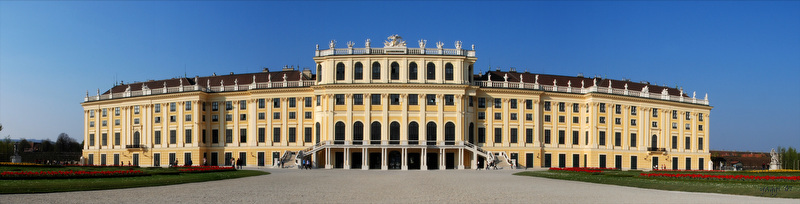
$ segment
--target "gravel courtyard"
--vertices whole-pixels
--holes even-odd
[[[259,203],[470,203],[727,203],[798,203],[797,199],[782,199],[703,193],[678,192],[646,189],[510,175],[520,170],[496,170],[492,171],[458,170],[405,171],[355,170],[333,170],[259,169],[273,173],[269,175],[226,180],[165,186],[110,190],[38,194],[0,195],[0,203]]]

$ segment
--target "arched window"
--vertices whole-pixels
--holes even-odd
[[[454,70],[453,65],[451,63],[447,63],[445,66],[445,80],[446,80],[450,81],[454,79]]]
[[[390,136],[389,141],[390,139],[390,144],[399,144],[400,142],[400,124],[397,122],[395,121],[390,124]]]
[[[322,68],[321,64],[318,64],[316,74],[316,81],[319,82],[321,81],[322,73]]]
[[[340,121],[335,124],[335,128],[334,133],[335,133],[334,140],[335,144],[344,144],[345,136],[345,124],[341,121]]]
[[[427,75],[426,75],[428,80],[435,80],[435,72],[436,74],[435,68],[436,70],[435,64],[431,62],[430,61],[427,65],[426,71]]]
[[[378,62],[374,62],[372,65],[372,79],[377,80],[379,80],[381,76],[381,67],[379,63]]]
[[[399,64],[396,62],[392,62],[390,68],[391,68],[390,73],[391,80],[398,80],[399,78]]]
[[[343,63],[339,62],[336,66],[336,80],[344,80],[345,76],[345,65]]]
[[[445,137],[446,145],[454,145],[455,137],[455,127],[454,123],[451,122],[447,122],[445,125]]]
[[[416,122],[411,122],[408,127],[408,136],[409,144],[420,144],[418,143],[419,137],[419,124]]]
[[[651,144],[651,149],[652,147],[654,151],[657,147],[657,135],[652,135]]]
[[[409,80],[417,80],[418,78],[418,71],[417,64],[415,62],[411,62],[409,65]]]
[[[362,122],[358,121],[354,123],[353,128],[353,143],[356,144],[362,144],[362,142],[364,138],[364,126]]]
[[[474,125],[475,124],[471,123],[469,125],[469,131],[468,129],[469,135],[468,142],[474,144]]]
[[[133,138],[133,145],[140,145],[140,134],[138,131],[134,133]]]
[[[359,62],[355,62],[357,63],[354,66],[354,77],[352,77],[356,80],[360,80],[363,79],[363,64]]]
[[[316,130],[316,143],[320,143],[320,123],[316,123],[315,132]]]
[[[376,121],[371,124],[371,131],[370,140],[370,144],[380,144],[381,142],[381,124],[378,122]]]
[[[435,122],[428,122],[427,125],[427,132],[426,130],[427,138],[426,136],[427,144],[430,145],[436,145],[437,136],[436,133],[437,126]]]

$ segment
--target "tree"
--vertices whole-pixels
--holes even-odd
[[[792,147],[785,148],[783,147],[778,147],[778,151],[781,155],[780,160],[782,169],[796,169],[798,160],[800,160],[800,153],[796,152],[798,151]]]
[[[49,139],[47,139],[42,142],[39,150],[41,151],[39,152],[51,152],[55,150],[55,148],[53,142]]]
[[[55,146],[55,151],[58,152],[71,152],[80,151],[81,148],[77,142],[67,134],[65,133],[60,133],[57,139]]]
[[[19,141],[18,149],[18,153],[21,153],[25,151],[25,149],[31,148],[31,144],[30,143],[27,139],[23,138]]]

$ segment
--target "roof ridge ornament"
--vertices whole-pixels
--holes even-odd
[[[397,34],[395,34],[388,37],[387,38],[388,40],[384,42],[385,47],[383,48],[405,48],[406,46],[406,44],[402,37]]]

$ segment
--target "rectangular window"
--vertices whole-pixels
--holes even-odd
[[[154,107],[154,112],[156,113],[160,113],[161,111],[161,104],[155,104]],[[104,114],[103,116],[105,116]]]
[[[502,99],[498,98],[495,98],[494,101],[494,108],[502,108]]]
[[[485,112],[478,112],[478,120],[484,120],[485,118]]]
[[[606,104],[604,103],[600,103],[599,106],[599,112],[604,113],[606,112]]]
[[[274,129],[273,127],[273,142],[280,142],[281,140],[281,131],[279,127],[275,127]]]
[[[704,141],[703,137],[698,137],[698,143],[697,141],[698,148],[696,149],[700,150],[703,150],[704,146]]]
[[[579,143],[579,131],[572,131],[572,144],[574,145],[578,145]]]
[[[571,112],[575,113],[578,113],[580,108],[579,109],[579,104],[575,103],[572,104],[573,108],[572,106],[573,111]]]
[[[186,116],[185,114],[185,121],[188,121],[186,122],[191,121],[192,121],[192,115],[191,114],[187,114]]]
[[[247,115],[245,114],[240,114],[240,121],[244,121],[247,120]]]
[[[102,117],[106,117],[107,115],[107,109],[105,108],[103,109],[102,110],[102,115],[101,113]]]
[[[312,119],[312,112],[308,111],[309,112],[304,112],[304,118],[307,119]]]
[[[485,143],[485,141],[486,129],[483,127],[479,127],[478,130],[478,143]]]
[[[636,147],[637,145],[637,134],[635,133],[631,133],[630,136],[630,147]]]
[[[304,97],[304,107],[312,107],[312,98],[310,97]]]
[[[169,144],[176,144],[177,136],[176,130],[170,130],[169,135],[170,133],[169,138]]]
[[[121,142],[121,138],[120,133],[114,133],[114,145],[118,146],[118,144],[119,146]]]
[[[703,131],[703,125],[698,125],[698,131]]]
[[[408,94],[408,104],[411,105],[419,105],[418,102],[418,95],[416,94]]]
[[[688,112],[685,112],[685,120],[691,120],[690,112],[686,111]]]
[[[478,99],[478,108],[485,108],[486,106],[486,102],[485,98],[481,97],[479,98]]]
[[[170,117],[170,122],[176,122],[176,116],[172,115],[168,117]]]
[[[226,114],[226,121],[232,121],[232,114]]]
[[[684,146],[686,150],[692,149],[691,148],[691,138],[689,137],[685,137],[685,146]]]
[[[579,117],[573,117],[572,120],[573,125],[574,124],[578,124],[579,122]]]
[[[677,119],[677,110],[673,110],[672,113],[672,117],[673,119]]]
[[[212,143],[219,143],[219,130],[215,129],[212,129]]]
[[[89,146],[94,146],[95,144],[95,135],[93,134],[89,134]]]
[[[637,123],[636,119],[631,119],[630,123],[632,123],[629,125],[633,126],[636,126],[637,124]]]
[[[219,120],[219,116],[217,115],[212,115],[212,122],[217,122]]]
[[[652,117],[658,117],[658,108],[652,108]]]
[[[559,116],[558,118],[558,122],[561,123],[565,123],[565,116]]]
[[[233,143],[232,139],[233,137],[232,129],[226,129],[225,136],[225,143]]]
[[[161,144],[161,131],[154,131],[154,136],[153,138],[154,144]]]
[[[246,110],[247,104],[246,100],[240,100],[238,104],[239,108],[239,110]]]
[[[261,98],[257,100],[257,105],[259,109],[261,109],[265,108],[266,104],[265,106],[265,99],[263,98]]]
[[[658,126],[656,121],[653,121],[652,123],[652,127],[655,128],[659,127]]]
[[[288,104],[289,108],[295,108],[296,106],[296,98],[292,97],[288,98]]]
[[[615,142],[615,146],[620,147],[622,145],[621,142],[622,138],[621,137],[621,133],[619,132],[615,132],[615,136],[614,140]]]
[[[202,139],[202,143],[207,143],[207,133],[205,129],[202,130],[202,136],[201,134]]]
[[[558,144],[563,144],[561,145],[565,144],[565,131],[563,130],[559,130],[558,133]]]
[[[518,113],[510,113],[510,120],[517,120],[518,119],[517,114]]]
[[[615,114],[621,114],[621,105],[617,104],[616,106],[615,104]]]
[[[259,128],[257,129],[258,133],[258,137],[257,142],[260,143],[266,142],[265,141],[265,128]]]
[[[265,118],[265,113],[263,112],[259,112],[258,115],[258,120],[264,120]]]
[[[108,142],[107,144],[107,140],[108,138],[107,133],[102,133],[101,136],[101,146],[107,146]]]
[[[184,143],[188,144],[192,143],[192,137],[193,137],[192,133],[192,129],[186,129],[185,132],[185,136],[184,134],[185,139]]]
[[[526,137],[525,142],[528,143],[533,143],[533,129],[531,128],[527,128],[526,131]]]
[[[497,120],[501,120],[502,118],[502,113],[498,112],[496,113],[494,113],[494,119]]]
[[[296,129],[295,127],[292,127],[288,128],[288,142],[291,143],[295,143],[296,141]]]
[[[101,122],[103,127],[107,126],[107,120],[104,120]]]
[[[703,113],[698,113],[698,121],[703,121],[704,120],[703,117]]]
[[[605,124],[605,117],[601,117],[603,116],[599,117],[599,123],[604,124]]]
[[[529,99],[525,100],[526,109],[533,109],[533,101]]]
[[[518,129],[516,128],[510,128],[510,143],[517,143],[518,141]]]
[[[316,95],[316,106],[320,106],[321,104],[321,95]]]
[[[598,134],[598,144],[602,146],[606,145],[606,138],[605,131],[599,131]]]
[[[312,128],[310,127],[305,127],[304,130],[304,142],[308,143],[312,142]]]
[[[169,104],[170,108],[170,112],[175,112],[177,107],[176,103],[174,102],[172,102]]]
[[[363,94],[353,94],[353,105],[363,105]],[[336,104],[339,105],[343,105],[341,104]]]
[[[501,143],[502,141],[502,128],[494,128],[494,141],[492,142],[497,143]]]
[[[620,125],[621,123],[621,118],[615,118],[615,124]]]
[[[473,107],[474,105],[474,98],[473,96],[469,96],[468,99],[468,105],[469,107]]]
[[[239,143],[246,143],[247,141],[247,129],[245,128],[241,128],[240,131],[240,135],[239,133],[240,139]]]
[[[273,112],[273,119],[278,120],[276,119],[280,119],[280,112]]]
[[[140,106],[136,105],[138,106],[134,106],[134,114],[139,114],[140,110]],[[92,111],[92,115],[93,117],[93,113]]]
[[[95,126],[95,122],[94,121],[90,121],[89,126],[90,127],[94,127]]]
[[[280,108],[280,104],[281,104],[280,98],[273,98],[272,100],[273,104],[273,108]]]
[[[445,105],[450,106],[454,105],[454,95],[444,95]]]
[[[212,102],[212,111],[218,111],[219,109],[219,103],[217,102]]]
[[[526,119],[526,121],[532,121],[532,117],[533,118],[531,113],[527,113],[525,117]]]
[[[677,124],[678,123],[674,122],[672,124],[672,129],[677,129]]]
[[[517,109],[517,99],[510,99],[510,103],[509,101],[510,105],[509,103],[511,109]]]
[[[115,126],[119,126],[120,124],[120,120],[119,119],[115,119],[114,124]]]
[[[678,137],[676,136],[672,136],[672,149],[678,149]]]
[[[544,132],[544,143],[546,144],[550,144],[551,142],[551,130],[547,129],[545,129]]]
[[[546,122],[550,122],[551,120],[551,116],[549,115],[544,115],[544,121]]]
[[[429,105],[436,105],[436,100],[435,95],[431,94],[426,94],[426,104]]]
[[[95,112],[94,110],[90,110],[89,112],[90,118],[94,118]]]
[[[190,101],[185,101],[184,106],[185,106],[185,110],[187,111],[191,111],[192,107],[192,102]]]
[[[289,116],[288,119],[296,119],[296,112],[289,112]]]
[[[558,108],[559,112],[565,112],[565,103],[563,102],[559,102],[558,104]]]
[[[120,114],[120,109],[121,108],[117,107],[115,109],[115,116],[119,116]]]
[[[381,105],[381,95],[379,94],[373,94],[369,95],[371,96],[371,105]]]
[[[400,95],[398,94],[391,94],[389,95],[390,101],[390,105],[400,105]]]
[[[690,125],[691,124],[687,123],[685,125],[685,130],[690,130]]]

